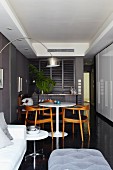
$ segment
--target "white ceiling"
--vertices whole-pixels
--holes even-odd
[[[17,40],[13,42],[14,44],[26,57],[31,58],[50,56],[50,53],[48,53],[46,48],[55,49],[74,49],[74,52],[53,52],[52,55],[55,56],[80,56],[91,57],[95,54],[113,41],[112,34],[113,36],[113,0],[0,0],[0,32],[4,34],[10,41],[12,41],[18,38],[25,37],[30,37],[31,39],[26,38],[21,41],[17,41]],[[41,42],[42,44],[38,43]]]

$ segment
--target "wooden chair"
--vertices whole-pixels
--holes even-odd
[[[25,125],[27,125],[27,123],[32,124],[36,126],[38,123],[39,125],[42,124],[50,122],[51,124],[52,140],[53,138],[53,123],[52,112],[52,108],[38,107],[39,106],[35,107],[31,106],[26,106],[26,112]],[[28,115],[29,113],[30,112],[34,112],[34,119],[33,120],[29,119]],[[44,111],[46,111],[49,110],[50,114],[49,113],[49,117],[48,117],[44,115],[43,116]]]
[[[88,127],[88,132],[90,137],[90,127],[89,118],[89,114],[90,106],[89,105],[83,106],[79,105],[77,106],[72,107],[68,108],[70,107],[66,108],[63,108],[63,137],[64,139],[64,135],[65,123],[66,122],[72,123],[72,133],[74,133],[74,123],[76,123],[80,124],[80,128],[82,141],[84,141],[83,134],[83,129],[82,125],[83,123],[87,123]],[[71,112],[69,112],[70,109]],[[68,113],[67,111],[68,110]]]
[[[21,120],[22,118],[22,114],[24,114],[25,116],[26,112],[22,110],[25,108],[22,104],[22,101],[21,96],[18,96],[18,103],[17,110],[18,116],[18,120]]]
[[[25,111],[26,105],[31,105],[31,101],[30,100],[28,104],[25,103],[25,106],[23,103],[24,98],[23,101],[20,95],[18,98],[18,104],[17,108],[18,112],[18,120],[22,120],[22,115],[26,115],[26,109]],[[27,101],[28,96],[27,98],[25,98]]]

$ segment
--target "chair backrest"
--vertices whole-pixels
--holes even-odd
[[[25,125],[28,121],[28,123],[32,122],[31,123],[36,125],[37,123],[40,124],[38,123],[48,122],[52,121],[52,108],[40,107],[26,106],[26,118]],[[50,116],[46,118],[43,118],[43,120],[37,120],[37,116],[40,115],[40,111],[42,111],[42,117],[43,115],[43,111],[45,111],[46,110],[50,110]],[[32,112],[33,110],[35,113],[35,119],[33,120],[29,120],[28,116],[28,112]]]
[[[53,127],[52,112],[52,108],[39,107],[27,106],[26,107],[26,112],[25,125],[28,123],[30,124],[34,124],[36,126],[38,124],[42,124],[50,122],[51,124],[52,138],[53,140]],[[28,114],[29,110],[30,112],[35,111],[35,115],[34,120],[30,120],[28,117]],[[45,110],[50,110],[50,116],[45,118],[43,114],[44,109]],[[40,111],[42,111],[42,115],[40,115]],[[41,118],[42,116],[42,120]]]
[[[48,102],[53,103],[55,101],[51,99],[46,99],[48,100],[44,100],[44,102]]]
[[[33,107],[31,106],[27,106],[26,104],[25,109],[27,111],[35,111],[37,110]]]
[[[64,109],[73,110],[90,110],[90,105],[77,105],[74,107],[68,107]]]
[[[37,111],[50,110],[50,108],[42,107],[37,107],[39,106],[36,107],[32,106],[28,106],[26,105],[25,109],[26,107],[26,111]]]
[[[79,108],[79,110],[85,110],[83,111],[87,110],[90,110],[90,105],[82,105],[84,106],[80,105],[83,107]]]

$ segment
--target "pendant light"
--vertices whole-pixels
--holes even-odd
[[[53,57],[49,58],[48,58],[47,62],[47,66],[45,66],[49,68],[52,67],[56,67],[60,66],[60,62],[57,58]]]

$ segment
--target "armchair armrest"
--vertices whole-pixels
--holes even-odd
[[[26,139],[26,126],[24,125],[8,125],[8,128],[9,132],[13,138],[14,139]]]

